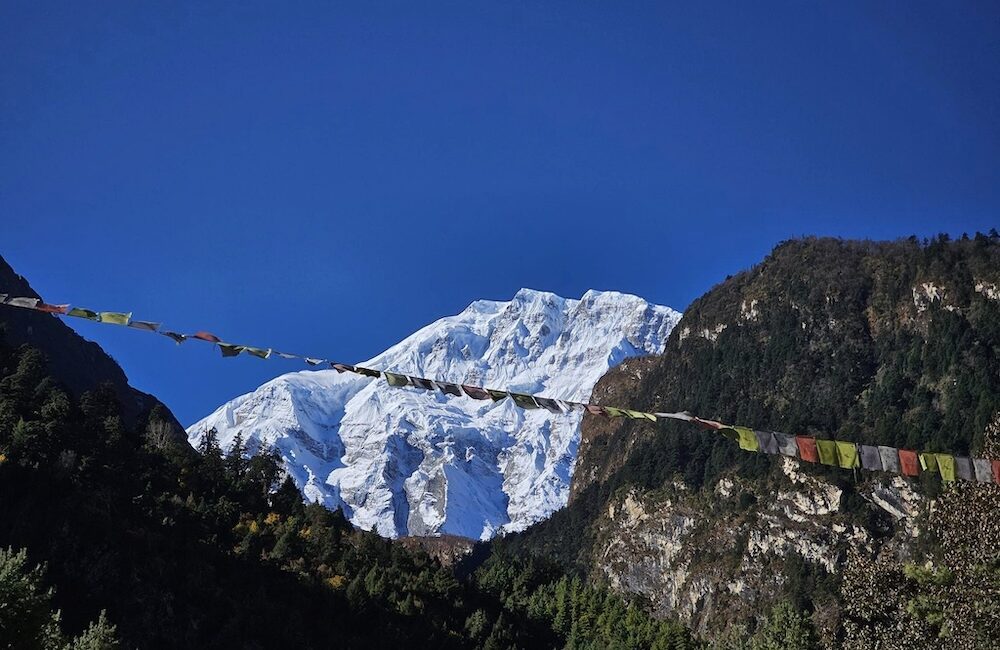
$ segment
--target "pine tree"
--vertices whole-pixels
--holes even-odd
[[[273,510],[287,516],[301,514],[304,510],[301,494],[290,475],[286,475],[279,488],[274,493],[270,495],[270,502]]]
[[[754,635],[751,644],[751,650],[809,650],[818,646],[811,623],[803,614],[794,609],[790,603],[783,601],[774,607],[764,626]]]
[[[54,590],[43,586],[44,565],[37,565],[29,570],[26,550],[0,549],[0,639],[6,648],[15,648],[27,650],[54,650],[62,646],[62,635],[59,628],[60,614],[52,610],[50,603]]]
[[[101,610],[98,620],[91,623],[87,630],[73,640],[66,650],[118,650],[120,646],[116,634],[116,627],[107,620],[105,611]]]

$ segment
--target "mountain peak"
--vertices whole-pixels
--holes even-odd
[[[239,431],[252,447],[274,446],[283,457],[286,468],[307,497],[332,508],[341,507],[355,524],[387,536],[446,534],[485,539],[503,530],[520,530],[566,504],[579,438],[580,413],[557,415],[416,390],[387,388],[384,382],[324,370],[286,374],[226,404],[187,430],[192,444],[210,427],[216,428],[223,446],[228,446]],[[588,291],[581,300],[562,298],[554,293],[524,288],[508,302],[477,300],[461,313],[432,322],[364,364],[370,367],[458,382],[543,394],[563,399],[587,400],[595,383],[611,367],[626,357],[659,353],[680,316],[676,311],[624,294]]]

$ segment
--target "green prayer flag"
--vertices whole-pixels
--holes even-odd
[[[652,422],[656,420],[655,416],[641,412],[627,409],[623,409],[628,417],[632,419],[652,419]]]
[[[271,354],[271,349],[264,349],[246,346],[244,349],[247,353],[262,359],[267,359]]]
[[[390,386],[401,387],[409,385],[409,379],[404,375],[388,372],[384,372],[385,378]]]
[[[741,449],[745,451],[752,451],[756,452],[760,450],[759,441],[753,430],[747,427],[737,426],[733,426],[732,429],[736,432],[738,437],[737,441]]]
[[[509,396],[506,391],[502,391],[491,389],[486,389],[490,397],[494,401],[501,401],[505,399]]]
[[[929,452],[923,452],[919,454],[919,458],[922,470],[926,472],[937,472],[938,468],[937,455]]]
[[[509,394],[517,406],[524,409],[535,409],[539,408],[533,397],[529,395],[510,392]]]
[[[614,407],[609,407],[605,406],[604,409],[608,416],[613,417],[627,417],[625,410]]]
[[[955,458],[949,454],[938,453],[936,456],[937,466],[941,474],[942,480],[950,482],[956,480],[956,473]]]
[[[244,346],[225,343],[219,343],[218,346],[223,357],[229,357],[238,356],[245,348]]]
[[[816,439],[816,445],[820,462],[822,464],[834,466],[838,465],[837,456],[838,456],[836,443],[831,440]]]
[[[851,442],[837,441],[836,445],[840,467],[846,469],[852,469],[858,466],[858,452],[856,444]]]
[[[98,313],[87,309],[74,307],[68,311],[67,315],[91,320],[98,321],[99,319]]]
[[[369,377],[376,378],[380,377],[380,372],[376,370],[360,367],[355,366],[354,372],[358,374]]]
[[[127,313],[115,312],[99,312],[98,317],[99,321],[103,323],[107,323],[125,326],[127,326],[131,316],[131,312]]]

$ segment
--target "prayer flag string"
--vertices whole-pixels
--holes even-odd
[[[516,407],[560,414],[576,411],[609,418],[620,418],[653,422],[672,420],[688,422],[704,430],[718,433],[734,441],[743,451],[778,455],[838,468],[888,472],[914,477],[922,473],[937,473],[943,482],[963,481],[1000,484],[1000,460],[956,456],[946,453],[903,449],[759,430],[698,417],[686,411],[651,413],[624,408],[592,404],[432,379],[342,363],[319,357],[312,357],[277,351],[271,348],[231,343],[212,333],[202,330],[187,334],[164,329],[160,322],[133,320],[131,312],[96,311],[67,304],[48,304],[36,298],[0,295],[0,304],[44,313],[57,317],[73,317],[160,334],[180,344],[190,339],[205,342],[217,347],[223,357],[235,357],[244,353],[263,359],[276,357],[301,360],[311,367],[322,366],[375,379],[384,379],[390,387],[438,391],[446,395],[498,402],[509,399]]]

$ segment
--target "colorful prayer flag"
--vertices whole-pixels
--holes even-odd
[[[100,322],[105,323],[127,326],[131,316],[131,312],[126,313],[118,312],[99,312],[98,317]]]
[[[740,426],[731,426],[719,431],[728,437],[732,437],[725,432],[731,431],[735,433],[735,438],[738,443],[740,448],[745,451],[760,451],[760,446],[758,440],[753,430],[749,428]]]
[[[626,413],[621,409],[615,407],[605,406],[601,408],[603,408],[606,414],[610,417],[617,418],[622,417],[626,417]]]
[[[389,386],[400,387],[408,386],[410,382],[406,375],[399,374],[388,372],[384,372],[385,378]]]
[[[561,414],[563,411],[557,400],[541,397],[536,397],[536,402],[543,408],[553,413]]]
[[[704,429],[711,430],[720,430],[727,426],[720,422],[694,417],[692,421],[697,425]]]
[[[22,297],[14,297],[12,298],[8,298],[6,304],[13,306],[31,309],[35,309],[40,301],[36,298]]]
[[[920,452],[919,458],[922,471],[927,472],[938,472],[937,456],[934,453],[924,452]]]
[[[799,450],[799,455],[802,460],[809,462],[815,463],[819,461],[816,439],[812,437],[802,436],[796,436],[795,440]]]
[[[852,469],[858,466],[858,455],[857,446],[854,442],[836,441],[836,445],[839,467],[846,469]]]
[[[900,463],[899,450],[893,447],[885,446],[879,446],[878,449],[884,471],[896,473],[901,473]]]
[[[374,378],[380,378],[380,372],[376,370],[355,366],[355,372],[358,374],[369,377]]]
[[[690,422],[694,420],[694,418],[690,413],[686,412],[676,412],[672,413],[662,412],[657,412],[652,414],[658,418],[675,419]]]
[[[99,320],[98,314],[95,312],[87,309],[74,307],[67,312],[67,316],[71,316],[95,321]]]
[[[484,389],[479,387],[467,385],[462,385],[462,388],[466,395],[474,399],[481,400],[491,399],[489,393]]]
[[[918,459],[917,452],[912,450],[898,449],[898,455],[902,474],[913,477],[918,476],[920,464]]]
[[[498,402],[504,400],[510,395],[505,391],[501,391],[493,389],[486,389],[490,397],[494,402]]]
[[[156,332],[160,328],[161,324],[159,323],[144,321],[136,320],[132,320],[128,323],[128,327],[143,330]]]
[[[433,381],[424,378],[411,376],[409,378],[412,385],[418,388],[421,388],[427,390],[435,390],[435,385]]]
[[[943,481],[952,482],[956,480],[955,461],[954,457],[950,454],[938,453],[936,456],[937,466]]]
[[[69,311],[70,305],[66,304],[54,305],[40,302],[35,306],[36,310],[48,313],[57,314],[65,314]]]
[[[263,359],[268,359],[272,353],[272,349],[265,349],[248,346],[243,347],[247,353],[256,357]]]
[[[861,465],[864,469],[872,471],[883,471],[883,466],[882,459],[878,447],[869,445],[859,445],[859,452]]]
[[[987,459],[976,458],[972,461],[977,482],[984,483],[994,483],[993,478],[991,461]]]
[[[300,357],[294,354],[287,353],[276,351],[272,353],[284,359],[292,360]],[[312,365],[319,365],[317,364],[309,364]],[[319,361],[322,363],[322,360]]]
[[[159,333],[175,341],[178,345],[184,342],[188,337],[184,334],[168,331],[160,331]]]
[[[606,411],[603,407],[596,405],[589,404],[585,404],[585,407],[588,412],[592,414],[607,417],[608,415]]]
[[[772,454],[779,454],[779,448],[774,432],[759,430],[755,430],[754,432],[757,438],[759,448],[763,453]]]
[[[218,343],[222,340],[215,335],[208,332],[203,331],[199,331],[189,337],[192,338],[201,340],[213,343]]]
[[[511,392],[509,392],[510,397],[512,398],[517,406],[524,409],[536,409],[540,407],[535,401],[534,397],[530,395]]]
[[[1000,460],[991,460],[992,471],[994,480],[997,484],[1000,484]]]
[[[957,477],[965,481],[973,481],[973,475],[971,460],[967,457],[956,456],[954,459],[955,463],[955,472]]]
[[[776,440],[780,454],[786,456],[795,458],[798,457],[798,448],[794,436],[783,433],[775,432],[774,436]]]
[[[574,402],[565,400],[558,400],[562,406],[566,411],[573,411],[586,412],[586,405],[578,402]]]
[[[820,463],[826,465],[836,466],[838,462],[837,446],[833,440],[817,439],[816,442]]]
[[[318,366],[326,364],[328,360],[318,358],[314,358],[304,357],[303,359],[308,365],[313,366]],[[285,358],[297,358],[293,355],[288,355],[290,356]]]
[[[337,363],[331,363],[331,367],[336,370],[340,373],[349,372],[353,372],[355,367],[347,364]]]
[[[219,343],[218,346],[223,357],[231,357],[238,356],[245,348],[244,346],[225,343]]]
[[[453,383],[445,382],[435,382],[441,392],[455,396],[461,397],[462,393],[459,385]]]

